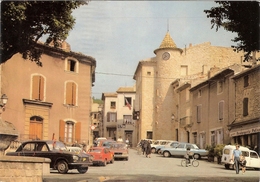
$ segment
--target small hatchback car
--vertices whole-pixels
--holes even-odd
[[[46,140],[37,140],[33,141],[29,141],[22,143],[18,149],[14,152],[10,152],[5,155],[12,156],[17,156],[38,157],[48,158],[51,160],[50,167],[50,168],[58,170],[58,172],[63,174],[68,172],[68,170],[75,169],[77,169],[79,173],[86,173],[89,165],[92,165],[92,156],[87,154],[81,153],[78,154],[67,151],[66,147],[63,142],[58,141]]]

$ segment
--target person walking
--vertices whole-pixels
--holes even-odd
[[[145,153],[146,151],[146,157],[151,158],[151,141],[146,141],[146,144],[147,142]]]
[[[246,170],[246,164],[247,162],[244,155],[243,157],[242,155],[240,163],[242,168],[242,172],[244,172],[241,174],[244,174]]]
[[[236,145],[236,148],[233,152],[232,159],[234,162],[234,163],[236,170],[236,174],[239,174],[239,170],[240,158],[242,154],[243,153],[239,150],[240,146],[238,145]]]

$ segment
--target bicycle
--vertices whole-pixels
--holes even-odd
[[[189,164],[188,159],[185,158],[181,160],[181,166],[184,167],[189,167],[187,166],[192,165],[194,167],[198,167],[199,165],[199,161],[193,157],[191,158],[193,159],[191,159]]]

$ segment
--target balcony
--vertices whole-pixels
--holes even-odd
[[[180,118],[180,127],[186,127],[186,126],[191,124],[191,116],[186,116],[182,118]]]

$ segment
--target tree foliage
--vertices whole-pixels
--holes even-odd
[[[17,53],[21,53],[25,59],[29,59],[35,62],[40,66],[42,66],[40,59],[42,52],[34,46],[40,38],[46,38],[46,44],[54,43],[54,47],[58,47],[59,42],[66,39],[70,31],[73,27],[75,23],[75,19],[72,15],[72,11],[82,5],[88,4],[88,1],[2,1],[1,6],[1,43],[0,47],[1,59],[1,63],[3,63],[10,59],[13,55]]]
[[[238,36],[231,40],[237,43],[237,45],[232,45],[235,51],[242,51],[246,52],[244,61],[247,61],[253,57],[249,56],[253,53],[253,55],[260,50],[259,37],[259,1],[215,1],[220,5],[217,7],[213,7],[209,10],[203,10],[207,15],[207,17],[211,19],[212,28],[216,27],[216,32],[221,27],[228,31],[236,32]],[[255,57],[252,59],[256,59]]]

